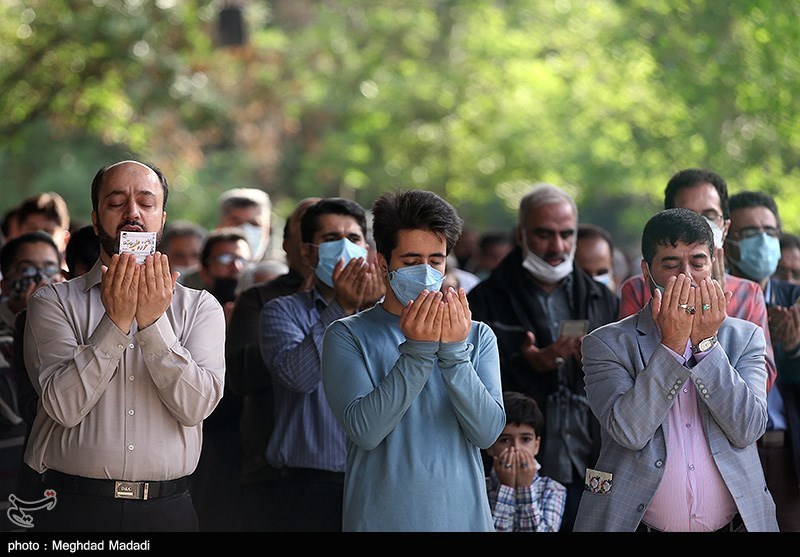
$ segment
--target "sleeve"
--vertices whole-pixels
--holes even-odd
[[[475,445],[481,448],[487,448],[496,441],[505,426],[505,413],[502,401],[502,392],[497,342],[493,332],[484,324],[473,321],[473,330],[477,327],[478,353],[474,361],[470,357],[474,347],[464,342],[454,343],[441,343],[438,351],[439,367],[457,417],[468,439]]]
[[[516,508],[515,489],[509,486],[502,484],[498,484],[497,489],[489,491],[489,498],[496,532],[508,532],[515,531],[515,518]]]
[[[439,343],[406,340],[399,347],[400,357],[376,386],[370,378],[369,369],[358,341],[343,321],[337,321],[328,328],[323,338],[322,363],[323,389],[333,413],[350,440],[362,449],[371,450],[378,446],[395,427],[423,389],[434,368]]]
[[[166,313],[151,325],[138,331],[134,335],[142,349],[145,365],[158,391],[160,399],[179,422],[185,426],[194,426],[200,423],[212,413],[222,398],[224,390],[225,370],[224,351],[226,327],[223,309],[214,297],[206,291],[202,291],[198,301],[198,306],[192,317],[191,327],[186,327],[187,335],[179,340]]]
[[[322,338],[328,325],[346,315],[338,304],[334,302],[328,305],[319,315],[318,319],[308,326],[303,320],[306,309],[302,305],[301,295],[289,295],[272,300],[265,305],[261,313],[260,347],[263,360],[274,381],[292,391],[300,393],[310,393],[319,388],[321,378],[321,356]]]

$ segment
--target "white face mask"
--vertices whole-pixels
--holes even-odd
[[[563,262],[555,266],[550,264],[537,256],[528,249],[526,241],[523,235],[522,241],[525,258],[522,264],[524,268],[530,272],[534,277],[542,282],[549,284],[554,284],[559,282],[571,273],[573,269],[573,263],[577,242],[572,242],[571,250]]]
[[[248,244],[250,247],[252,252],[252,256],[251,260],[258,260],[263,254],[263,248],[266,247],[262,245],[264,240],[263,234],[263,230],[261,227],[248,223],[242,223],[239,227],[246,239]]]
[[[610,290],[614,291],[614,286],[611,273],[605,273],[603,274],[596,275],[592,278],[598,282],[609,288]]]
[[[715,248],[719,249],[723,247],[723,232],[721,228],[717,224],[717,223],[705,217],[704,217],[712,230]]]

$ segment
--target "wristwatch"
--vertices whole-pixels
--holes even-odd
[[[691,348],[693,354],[704,352],[709,350],[716,344],[717,340],[716,335],[702,340],[696,345],[692,345]]]

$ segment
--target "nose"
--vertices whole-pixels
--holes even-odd
[[[134,198],[128,201],[125,207],[125,218],[129,220],[136,221],[141,221],[140,214],[141,214],[139,209],[138,204]]]

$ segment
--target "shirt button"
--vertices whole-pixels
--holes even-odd
[[[129,409],[128,414],[130,415],[134,415],[135,411],[133,409]]]
[[[134,445],[130,444],[132,445],[128,445],[128,450],[130,451],[134,450]]]
[[[129,343],[129,348],[132,348],[130,349],[134,348],[134,344],[132,342],[130,345]]]
[[[688,393],[688,389],[684,388],[683,391],[684,393]]]
[[[689,465],[689,470],[693,471],[695,468],[696,467],[692,464]]]
[[[690,423],[686,423],[688,424],[685,424],[686,429],[687,428],[691,428],[691,424]]]
[[[132,375],[130,375],[129,378],[130,381],[134,381],[134,376]]]
[[[119,346],[118,344],[118,349],[123,350],[124,348],[124,347],[121,343]]]
[[[657,468],[661,468],[663,465],[663,461],[659,459],[660,460],[655,461],[655,465]]]

